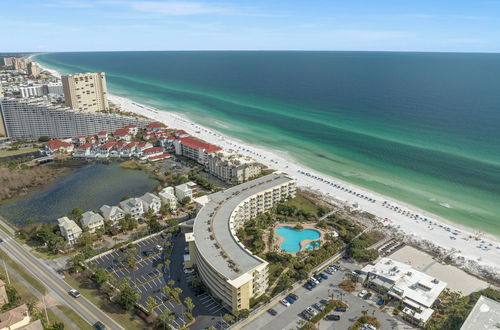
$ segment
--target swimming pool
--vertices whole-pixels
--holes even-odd
[[[287,252],[292,253],[300,251],[301,247],[301,241],[306,240],[313,239],[317,239],[321,237],[321,235],[319,231],[313,229],[309,229],[297,230],[291,227],[283,226],[276,229],[275,233],[283,237],[284,241],[281,243],[280,248]]]

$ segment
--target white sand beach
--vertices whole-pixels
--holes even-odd
[[[195,123],[169,109],[158,110],[138,103],[126,98],[113,95],[109,95],[109,100],[121,107],[123,111],[133,112],[161,122],[172,128],[183,129],[194,136],[226,149],[232,149],[254,158],[268,167],[288,173],[297,179],[298,186],[308,188],[322,193],[338,202],[351,206],[355,204],[357,208],[377,216],[382,226],[386,227],[388,232],[395,231],[401,232],[407,235],[414,241],[424,241],[426,246],[440,247],[443,254],[454,251],[451,256],[456,262],[461,263],[471,271],[480,274],[490,273],[495,274],[500,278],[500,238],[477,233],[471,229],[463,227],[412,206],[403,203],[390,198],[314,171],[299,164],[282,152],[274,152],[258,147],[252,146]],[[46,69],[55,75],[60,76],[56,71]]]

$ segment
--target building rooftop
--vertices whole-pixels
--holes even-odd
[[[26,304],[23,304],[19,306],[9,310],[0,314],[0,327],[1,329],[5,329],[13,326],[25,319],[25,318],[29,316],[28,312],[28,308]]]
[[[125,213],[122,209],[117,206],[115,206],[103,205],[100,209],[101,212],[105,218],[108,218],[113,216],[118,213]]]
[[[416,308],[420,305],[427,307],[431,306],[448,284],[413,268],[409,265],[389,258],[383,258],[374,265],[367,265],[362,270],[363,273],[368,273],[377,275],[379,279],[374,279],[377,284],[384,286],[390,289],[390,293],[401,297],[408,304]],[[379,283],[375,280],[380,280]]]
[[[203,149],[203,150],[208,153],[217,151],[222,149],[221,148],[190,136],[191,137],[180,138],[179,141],[181,144],[192,148],[195,149]]]
[[[232,212],[241,202],[255,194],[281,184],[295,180],[283,173],[274,173],[269,175],[241,184],[223,191],[212,194],[208,196],[208,202],[202,207],[195,220],[193,228],[193,233],[195,238],[198,251],[211,266],[224,276],[230,280],[235,280],[252,269],[265,262],[265,261],[254,255],[241,244],[233,231],[231,231],[229,223]],[[211,227],[213,231],[209,231]]]
[[[102,216],[92,211],[88,211],[82,214],[82,218],[80,221],[82,226],[89,226],[92,224],[101,222],[104,220]]]
[[[500,303],[484,296],[480,296],[480,297],[474,306],[472,310],[463,324],[460,330],[481,330],[500,329]]]
[[[64,228],[68,231],[80,231],[81,233],[81,228],[77,225],[75,221],[72,220],[67,217],[63,217],[58,219],[58,224],[59,226]]]

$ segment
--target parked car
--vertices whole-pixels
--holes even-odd
[[[329,301],[325,299],[321,299],[320,302],[322,304],[326,306],[330,305],[330,302]]]
[[[158,251],[162,251],[163,249],[164,248],[159,245],[156,245],[155,247]]]
[[[318,314],[318,312],[314,309],[311,307],[307,307],[306,310],[308,313],[314,316]]]
[[[363,298],[364,299],[366,300],[367,299],[371,298],[372,294],[373,293],[368,293],[364,295]]]
[[[306,283],[304,284],[304,288],[305,288],[310,291],[314,288],[310,283]]]
[[[318,281],[318,285],[319,283],[320,282],[324,279],[318,274],[317,274],[312,277]]]
[[[81,296],[81,294],[76,289],[72,289],[68,291],[68,292],[72,297],[77,298]]]
[[[317,309],[317,310],[321,312],[322,311],[325,309],[325,306],[319,303],[315,303],[314,305],[313,303],[313,307]]]
[[[102,322],[98,321],[92,326],[96,329],[99,330],[105,330],[107,329],[105,325]]]
[[[326,316],[325,319],[329,320],[333,320],[336,321],[340,320],[340,315],[332,314],[330,314]]]
[[[307,283],[313,287],[313,288],[316,287],[317,283],[314,281],[310,279],[309,279]]]
[[[153,253],[151,252],[152,251],[146,250],[141,253],[145,256],[146,256],[146,257],[151,255]]]
[[[365,290],[361,290],[363,291],[359,292],[358,297],[364,297],[368,292]]]
[[[286,307],[289,307],[290,305],[290,303],[285,299],[283,299],[279,302],[282,304]]]
[[[196,271],[192,268],[185,268],[184,271],[185,274],[188,275],[192,274]]]
[[[320,283],[315,277],[310,277],[309,280],[309,282],[311,282],[317,285]]]
[[[305,310],[301,312],[302,317],[308,321],[312,320],[313,316],[313,315],[310,314]]]
[[[347,309],[344,307],[339,306],[335,308],[335,311],[340,312],[346,312]]]
[[[326,274],[322,273],[320,273],[319,276],[325,280],[329,278],[328,277]]]
[[[288,296],[284,298],[287,300],[285,301],[287,301],[291,304],[293,304],[295,301],[292,297]]]
[[[278,314],[276,310],[272,308],[268,309],[267,312],[273,316],[276,316]]]
[[[294,300],[298,300],[299,299],[298,295],[297,295],[293,293],[292,293],[288,295],[294,299]]]

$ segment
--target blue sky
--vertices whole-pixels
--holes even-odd
[[[500,52],[500,0],[332,0],[328,1],[240,0],[227,1],[209,0],[140,1],[136,0],[22,0],[18,1],[2,1],[0,9],[0,51],[93,51],[116,50],[340,50]]]

